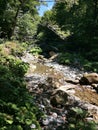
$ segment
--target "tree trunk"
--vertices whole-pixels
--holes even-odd
[[[18,15],[21,7],[21,4],[17,9],[16,14],[14,18],[12,23],[12,27],[9,35],[9,39],[11,39],[14,35],[14,33],[17,22]]]

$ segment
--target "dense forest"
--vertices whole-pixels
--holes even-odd
[[[27,51],[38,54],[41,54],[48,58],[49,58],[49,52],[52,51],[59,54],[58,60],[57,60],[60,64],[69,65],[77,67],[82,70],[98,72],[98,0],[57,0],[51,10],[46,11],[42,17],[39,15],[38,10],[41,4],[47,4],[39,0],[0,0],[0,130],[32,130],[30,129],[40,130],[41,128],[39,124],[38,120],[43,114],[34,103],[32,95],[28,92],[24,78],[24,76],[30,66],[17,58],[22,56],[25,51]],[[36,124],[37,128],[32,128],[30,124]]]

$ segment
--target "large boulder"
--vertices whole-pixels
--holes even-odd
[[[57,89],[54,90],[51,98],[51,103],[52,105],[57,107],[57,106],[61,105],[62,106],[66,105],[67,101],[68,103],[69,98],[67,98],[73,95],[74,95],[75,92],[74,87],[75,89],[76,85],[64,85],[66,86],[62,86]]]
[[[79,81],[80,84],[83,85],[89,85],[94,83],[98,83],[98,74],[96,73],[87,73],[83,74],[83,78],[82,76],[81,79]]]
[[[68,94],[65,92],[61,90],[57,90],[52,96],[50,101],[51,103],[54,107],[58,107],[60,104],[61,106],[65,105],[68,100]]]
[[[70,107],[77,107],[87,110],[88,112],[88,114],[87,118],[88,121],[90,116],[90,119],[96,121],[94,122],[98,122],[98,106],[96,104],[97,99],[96,100],[95,102],[93,95],[94,95],[94,92],[90,93],[91,94],[91,98],[90,96],[88,100],[88,97],[87,93],[83,92],[81,86],[77,85],[67,84],[67,85],[59,87],[59,88],[54,90],[52,95],[50,99],[50,102],[53,107],[57,107],[61,108],[60,107],[62,108],[64,105],[67,109],[68,105]],[[81,95],[80,96],[75,93],[77,93],[76,90],[80,90],[77,92]],[[85,88],[83,90],[87,91],[89,94],[90,89],[88,92]],[[97,95],[96,93],[96,97],[94,98],[97,98]],[[91,99],[91,103],[90,101]]]

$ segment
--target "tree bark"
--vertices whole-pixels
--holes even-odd
[[[21,7],[21,4],[17,9],[16,14],[13,20],[11,31],[9,35],[9,39],[11,39],[14,35],[14,33],[17,22],[18,15]]]

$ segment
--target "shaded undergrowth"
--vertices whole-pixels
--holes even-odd
[[[40,118],[42,114],[39,110],[37,106],[35,104],[32,96],[28,91],[26,88],[26,85],[24,80],[24,76],[27,71],[29,67],[29,65],[28,64],[23,62],[18,58],[14,57],[22,53],[23,48],[17,48],[17,46],[14,42],[13,46],[12,46],[8,44],[8,46],[4,44],[5,45],[0,45],[0,130],[30,130],[32,129],[39,130],[41,129],[39,124],[38,121]],[[5,51],[7,48],[8,52]],[[33,129],[32,127],[33,125]]]

